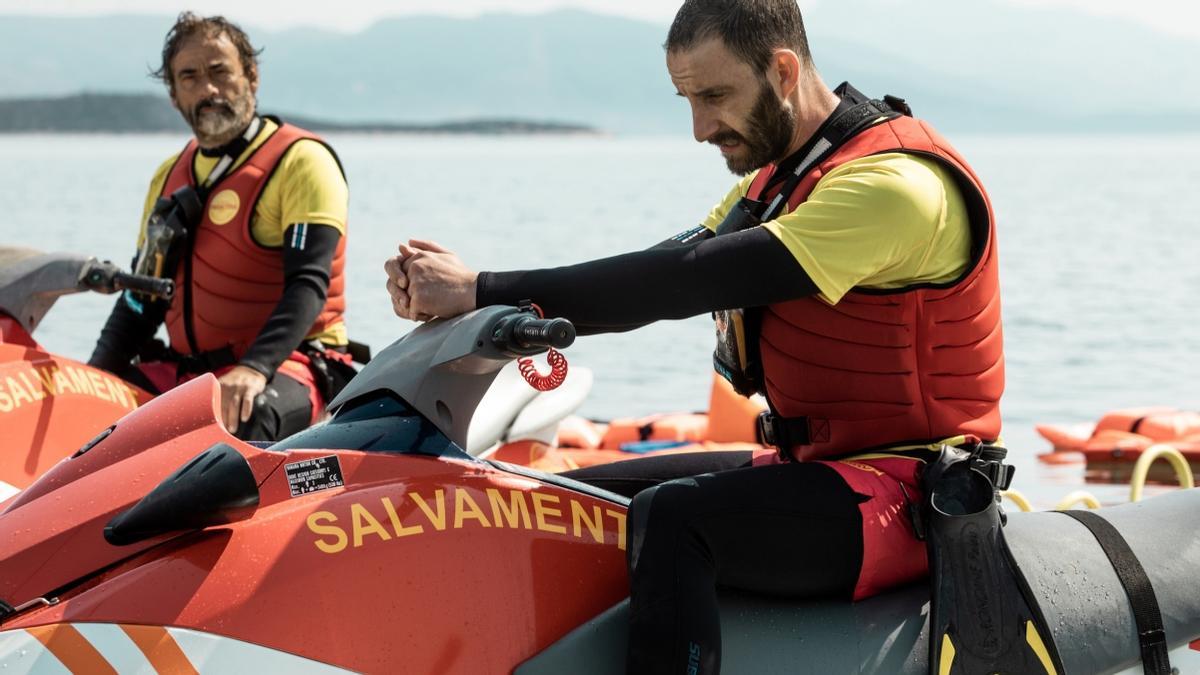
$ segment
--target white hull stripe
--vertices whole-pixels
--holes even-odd
[[[76,623],[72,624],[85,639],[96,647],[105,660],[120,672],[155,673],[154,666],[147,657],[118,625],[104,624]]]
[[[32,673],[47,675],[70,675],[70,671],[31,634],[22,630],[0,632],[0,671],[6,675],[26,675]]]
[[[21,491],[20,489],[4,481],[0,480],[0,502],[4,501]]]
[[[182,628],[94,623],[72,623],[0,632],[0,672],[4,675],[68,675],[72,673],[156,673],[160,675],[186,675],[190,673],[283,672],[305,675],[332,675],[352,672],[302,657],[234,639]]]

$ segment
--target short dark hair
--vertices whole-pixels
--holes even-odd
[[[240,27],[222,16],[200,17],[188,10],[179,15],[175,23],[167,33],[162,51],[162,59],[160,67],[152,72],[152,76],[164,82],[170,90],[174,92],[174,74],[171,67],[171,62],[186,40],[197,35],[214,38],[223,34],[227,36],[237,49],[243,69],[248,73],[253,72],[257,73],[257,57],[263,50],[253,48],[247,35]]]
[[[713,37],[720,37],[728,49],[762,74],[768,68],[773,51],[782,48],[794,50],[804,64],[811,64],[812,60],[800,11],[796,0],[685,0],[683,6],[679,9],[669,30],[664,48],[669,52],[693,47],[698,43]]]

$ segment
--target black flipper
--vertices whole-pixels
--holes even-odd
[[[925,528],[929,553],[932,594],[930,617],[930,671],[932,675],[1064,675],[1064,669],[1043,616],[1004,539],[1002,518],[992,480],[973,466],[973,455],[963,450],[947,446],[938,461],[927,466],[925,478],[926,492]]]

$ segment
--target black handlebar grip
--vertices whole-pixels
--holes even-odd
[[[576,329],[569,320],[560,318],[550,319],[540,319],[530,318],[519,322],[513,329],[513,336],[516,341],[526,347],[552,347],[558,349],[563,349],[572,345],[576,337]]]
[[[123,273],[117,273],[114,277],[114,284],[117,288],[130,290],[160,297],[164,299],[171,299],[174,293],[175,285],[173,280],[142,275]]]

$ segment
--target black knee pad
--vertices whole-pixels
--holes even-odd
[[[277,440],[279,423],[278,417],[265,392],[255,397],[249,419],[240,424],[235,434],[238,438],[248,441],[267,442]]]
[[[655,486],[638,492],[631,501],[627,511],[628,543],[626,551],[627,565],[631,574],[634,572],[642,546],[647,528],[650,509],[659,486]]]
[[[694,478],[680,478],[641,491],[631,501],[627,514],[628,532],[627,561],[630,571],[634,570],[647,532],[653,523],[654,528],[660,530],[673,531],[682,526],[690,511],[690,504],[697,484]]]
[[[301,384],[288,378],[275,377],[267,386],[262,393],[255,398],[250,419],[241,425],[235,435],[244,440],[253,441],[272,442],[280,440],[307,427],[311,421],[312,407],[306,388]]]

